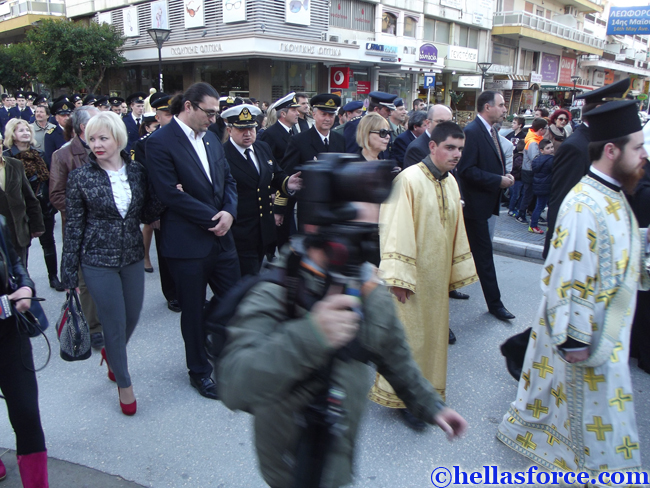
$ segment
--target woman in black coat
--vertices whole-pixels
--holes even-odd
[[[47,457],[44,435],[41,423],[38,402],[38,391],[30,340],[27,334],[19,331],[14,316],[0,319],[0,390],[5,399],[10,421],[15,433],[18,464],[23,486],[29,488],[48,488]],[[34,296],[34,285],[13,246],[5,218],[0,215],[0,295],[7,295],[19,313],[30,309],[30,297]],[[6,469],[0,460],[0,481],[6,476]]]
[[[87,286],[96,305],[99,318],[103,326],[105,346],[101,353],[109,368],[108,377],[117,383],[122,412],[126,415],[135,415],[137,406],[128,369],[126,347],[138,321],[144,297],[144,249],[140,223],[151,223],[158,218],[153,202],[149,197],[145,168],[136,161],[132,161],[124,150],[128,139],[125,127],[119,116],[111,112],[103,112],[90,119],[85,130],[86,139],[92,152],[89,163],[71,172],[68,179],[66,194],[66,222],[62,264],[62,281],[67,290],[78,286],[78,272],[80,265]]]

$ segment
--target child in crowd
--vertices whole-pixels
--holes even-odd
[[[551,189],[552,169],[554,156],[554,144],[548,139],[543,139],[539,144],[540,153],[532,162],[533,176],[533,191],[537,199],[536,205],[532,215],[529,228],[529,232],[541,234],[545,232],[538,227],[538,221],[542,212],[548,203]]]
[[[539,144],[546,134],[548,122],[543,118],[535,118],[525,138],[525,146],[522,165],[521,179],[523,183],[522,195],[518,213],[516,220],[523,224],[528,224],[526,217],[526,212],[534,197],[534,192],[532,187],[533,179],[532,162],[539,153]]]
[[[517,210],[521,199],[521,191],[523,187],[523,183],[521,179],[521,172],[523,160],[523,153],[525,145],[525,141],[523,138],[518,140],[515,148],[513,160],[513,165],[511,173],[515,179],[515,183],[510,189],[510,198],[508,215],[516,218],[518,214]]]

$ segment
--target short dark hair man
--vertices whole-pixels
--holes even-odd
[[[457,168],[457,174],[465,204],[464,215],[468,238],[489,312],[501,320],[507,320],[515,318],[503,305],[497,280],[488,221],[492,215],[499,215],[501,191],[514,184],[514,177],[506,172],[505,159],[496,130],[491,126],[502,121],[507,112],[503,96],[498,92],[487,90],[480,94],[477,101],[478,116],[465,129],[466,141],[465,148]]]
[[[203,325],[203,310],[205,305],[206,287],[209,284],[217,300],[240,279],[240,271],[231,226],[237,215],[237,184],[230,172],[221,143],[213,132],[207,130],[218,114],[219,96],[215,89],[207,83],[196,83],[172,100],[170,110],[174,117],[170,123],[154,132],[146,143],[146,166],[156,195],[168,209],[161,216],[162,253],[167,259],[177,290],[177,297],[182,311],[181,326],[191,384],[206,398],[218,399],[216,386],[211,378],[212,368],[207,358]],[[178,184],[182,185],[182,191],[177,188]]]
[[[403,168],[405,154],[409,144],[425,132],[428,126],[428,121],[426,112],[422,111],[414,111],[409,114],[408,129],[398,136],[395,140],[393,146],[393,155],[399,166]]]
[[[309,100],[309,96],[303,92],[299,92],[294,95],[299,106],[297,107],[298,113],[298,121],[294,127],[294,131],[296,134],[308,131],[311,126],[313,125],[313,121],[309,117],[310,107]]]
[[[127,129],[128,137],[128,142],[125,150],[129,152],[133,144],[140,138],[139,131],[140,124],[143,122],[144,102],[147,95],[143,92],[137,92],[132,94],[131,94],[126,98],[126,102],[131,109],[131,113],[125,115],[122,119]],[[96,96],[93,104],[98,100]]]
[[[413,102],[413,110],[415,111],[424,110],[426,104],[425,103],[422,99],[418,98],[415,98]]]

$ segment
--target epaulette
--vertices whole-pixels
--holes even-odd
[[[130,151],[130,159],[133,161],[135,161],[135,151],[136,150],[132,149]]]
[[[358,120],[359,120],[365,115],[363,114],[361,115],[359,115],[347,121],[346,123],[348,122],[352,122]]]
[[[56,128],[56,126],[46,131],[46,134],[52,134]]]
[[[139,140],[139,141],[143,141],[144,140],[151,135],[151,133],[147,133],[143,135]]]

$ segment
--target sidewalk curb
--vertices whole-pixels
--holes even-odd
[[[543,261],[542,252],[543,254],[543,246],[513,240],[495,236],[493,240],[493,250],[507,254],[529,258]]]

